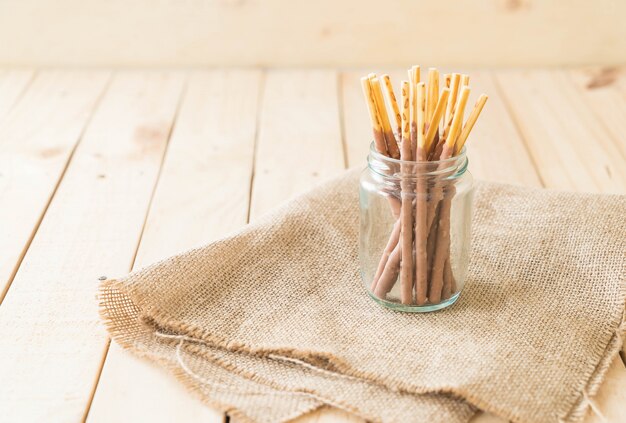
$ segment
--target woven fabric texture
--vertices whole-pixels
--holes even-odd
[[[165,260],[121,278],[102,281],[99,297],[102,316],[113,339],[130,351],[165,366],[204,401],[247,421],[270,422],[286,421],[325,405],[336,406],[374,422],[467,422],[478,408],[517,422],[575,422],[583,419],[589,397],[594,396],[610,363],[620,347],[624,328],[624,303],[626,295],[626,197],[576,194],[484,183],[477,185],[472,235],[473,243],[468,280],[457,304],[443,311],[425,314],[398,313],[381,307],[369,298],[359,277],[358,252],[358,172],[351,171],[288,203],[231,236]]]

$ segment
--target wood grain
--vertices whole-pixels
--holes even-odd
[[[503,96],[513,117],[524,136],[527,145],[537,165],[545,187],[578,191],[601,192],[624,194],[626,190],[626,163],[602,121],[596,119],[590,105],[585,102],[582,91],[576,89],[567,71],[555,70],[528,70],[520,71],[498,72],[496,76],[499,83],[499,91]],[[585,422],[604,422],[609,415],[608,421],[621,421],[626,419],[623,390],[614,388],[626,386],[626,369],[620,357],[616,356],[606,376],[606,380],[592,400],[601,414],[589,407]]]
[[[322,178],[339,173],[344,169],[344,161],[339,117],[338,90],[338,75],[333,71],[272,71],[267,75],[259,133],[250,219],[253,220],[294,195],[314,187]],[[302,418],[306,422],[334,422],[333,415],[343,415],[335,412],[329,417],[321,416],[316,412]],[[231,417],[230,423],[238,423],[238,419]],[[277,185],[280,180],[292,180],[288,182]],[[293,160],[295,156],[302,160]]]
[[[334,71],[323,71],[270,71],[267,76],[261,114],[250,216],[252,219],[310,188],[321,181],[339,173],[344,167],[338,104],[338,74]]]
[[[466,143],[470,169],[473,175],[478,178],[495,182],[538,187],[541,183],[538,173],[520,134],[498,92],[491,73],[487,71],[471,72],[472,103],[484,92],[490,97],[486,105],[471,133]],[[468,102],[468,107],[472,106]]]
[[[18,104],[11,108],[26,87],[33,73],[1,72],[0,79],[0,204],[9,206],[0,206],[0,303],[4,297],[22,258],[57,186],[96,104],[105,88],[110,73],[103,71],[78,72],[46,71],[40,73]]]
[[[364,166],[371,133],[358,82],[359,71],[338,73],[332,70],[271,70],[267,76],[264,96],[258,101],[263,81],[261,71],[195,71],[189,79],[177,122],[173,124],[185,76],[177,72],[125,71],[116,76],[97,109],[98,98],[105,89],[109,73],[96,71],[41,71],[0,71],[0,203],[13,205],[0,208],[0,233],[11,235],[0,239],[0,282],[14,279],[0,310],[0,339],[4,340],[0,357],[0,408],[6,421],[74,421],[84,419],[104,422],[126,420],[223,422],[224,415],[192,398],[170,375],[111,346],[103,365],[106,338],[98,320],[94,295],[98,276],[124,274],[134,264],[138,267],[225,234],[262,214],[348,166]],[[572,70],[471,71],[473,96],[484,91],[491,97],[468,142],[471,172],[478,178],[518,184],[587,191],[625,193],[624,114],[626,85],[622,70],[590,69]],[[625,420],[626,369],[620,359],[615,359],[598,394],[592,399],[608,422]],[[323,409],[297,419],[297,423],[361,421],[339,410]],[[493,415],[478,414],[472,422],[504,422]],[[252,183],[257,114],[259,122],[256,161]],[[586,422],[602,422],[602,418],[589,410]],[[389,72],[397,86],[405,71]],[[174,129],[167,151],[166,144],[172,125]]]
[[[190,77],[146,223],[134,268],[139,268],[157,260],[223,236],[245,224],[247,219],[258,101],[262,79],[259,71],[216,71],[212,72],[196,72]],[[187,392],[182,385],[161,369],[133,356],[113,342],[108,353],[89,414],[88,422],[142,421],[159,422],[185,421],[222,422],[225,416],[220,411],[209,408]]]
[[[596,68],[576,69],[568,71],[578,90],[589,107],[595,119],[604,124],[607,131],[626,160],[626,68]]]
[[[501,71],[496,77],[507,104],[529,148],[545,186],[551,188],[579,191],[609,193],[626,193],[626,163],[610,134],[602,123],[595,118],[589,106],[583,99],[566,72],[558,70]]]
[[[0,70],[0,122],[22,96],[34,78],[35,71],[26,69],[22,70],[16,70],[7,69],[3,70]]]
[[[104,274],[120,274],[128,271],[132,263],[182,87],[183,75],[157,72],[123,72],[116,77],[104,98],[78,147],[7,295],[0,309],[0,337],[3,343],[0,359],[0,407],[5,421],[41,421],[64,422],[81,420],[91,397],[94,381],[99,371],[106,338],[98,316],[95,296],[98,276]]]
[[[346,160],[348,167],[363,167],[365,166],[370,144],[373,140],[371,125],[368,115],[366,103],[360,83],[360,78],[368,74],[368,70],[364,69],[360,71],[352,71],[342,72],[340,76],[341,109],[345,148]],[[397,90],[398,80],[391,75],[395,90]]]
[[[585,423],[597,423],[616,422],[626,421],[626,411],[625,407],[626,401],[626,369],[622,360],[618,357],[613,361],[607,373],[598,393],[592,400],[599,411],[599,414],[591,408],[588,411],[585,419]]]
[[[350,66],[379,64],[400,66],[413,63],[417,57],[422,64],[528,66],[602,64],[623,64],[626,49],[625,3],[617,0],[552,0],[482,0],[474,3],[455,0],[387,0],[384,5],[374,0],[335,1],[331,0],[306,1],[190,0],[168,1],[138,0],[21,0],[0,3],[0,39],[8,41],[0,44],[0,63],[25,65],[186,66],[208,65],[225,66]]]

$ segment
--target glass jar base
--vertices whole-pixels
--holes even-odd
[[[448,307],[454,304],[457,300],[459,298],[460,292],[458,292],[446,300],[435,304],[416,305],[414,304],[404,304],[383,300],[377,297],[371,292],[368,289],[367,292],[372,299],[377,303],[387,308],[397,311],[416,313],[423,313],[437,311]]]

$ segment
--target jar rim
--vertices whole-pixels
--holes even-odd
[[[367,160],[369,169],[381,177],[392,180],[423,178],[432,178],[430,177],[449,179],[454,179],[463,175],[467,170],[469,161],[466,155],[466,146],[456,155],[444,160],[426,161],[406,161],[389,157],[376,151],[373,141],[370,146],[370,152]]]
[[[463,161],[467,159],[466,154],[466,146],[463,146],[462,150],[456,155],[443,160],[423,161],[419,161],[395,159],[378,152],[376,150],[374,141],[371,141],[369,149],[369,155],[375,159],[381,162],[398,165],[426,165],[435,166],[439,168],[451,167],[456,161]],[[449,164],[449,166],[444,165]]]

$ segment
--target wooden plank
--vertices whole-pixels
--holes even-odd
[[[477,99],[480,94],[484,93],[488,95],[489,99],[467,141],[467,146],[470,170],[475,177],[485,180],[503,183],[530,186],[541,186],[541,182],[536,169],[522,138],[498,92],[492,75],[487,71],[471,72],[470,85],[472,89],[472,98]]]
[[[401,81],[408,78],[407,70],[397,69],[372,69],[360,68],[362,69],[342,72],[340,76],[340,90],[342,125],[344,133],[347,167],[366,167],[370,144],[373,140],[372,130],[360,82],[360,78],[372,72],[379,72],[378,75],[388,74],[395,91],[395,96],[399,102]]]
[[[0,234],[0,303],[4,297],[22,258],[55,190],[95,105],[105,88],[110,73],[101,71],[77,72],[46,71],[39,74],[19,103],[7,115],[2,115],[2,109],[10,108],[27,84],[32,73],[9,73],[6,80],[0,77],[0,180]],[[18,86],[4,90],[12,82]],[[2,99],[4,92],[8,97]]]
[[[606,417],[612,416],[608,421],[618,421],[625,416],[623,389],[615,389],[626,385],[626,371],[620,359],[616,358],[612,364],[606,377],[606,381],[601,387],[595,399],[602,414]],[[584,114],[584,108],[580,106],[579,102],[574,95],[572,100],[572,92],[567,89],[560,91],[555,90],[550,93],[551,96],[564,96],[559,101],[563,103],[574,103],[579,113]],[[484,423],[490,422],[503,421],[490,414],[479,414],[472,421]],[[603,421],[601,417],[589,408],[585,421],[589,423]],[[521,130],[525,133],[535,133],[526,127],[535,123],[519,119],[518,124],[523,126]],[[514,112],[518,109],[532,108],[534,104],[517,104],[517,109],[511,104],[507,103],[506,107],[510,107]],[[481,85],[485,74],[481,72],[478,79],[473,76],[471,85],[475,87]],[[547,122],[559,121],[553,114],[544,121],[539,122],[535,125],[543,125]],[[518,81],[515,88],[516,92],[515,97],[511,96],[511,102],[518,102],[517,93],[521,86]],[[498,73],[498,78],[509,77],[508,73]],[[488,105],[493,106],[494,96],[489,92],[491,97]],[[488,108],[486,107],[481,119],[486,118]],[[570,145],[567,140],[561,140],[564,146]],[[504,87],[505,91],[511,86],[509,81]],[[501,103],[500,95],[494,97]],[[557,166],[563,162],[557,161],[553,164]],[[550,182],[546,181],[545,186],[551,187]],[[539,168],[539,171],[547,172],[545,168]],[[501,138],[490,137],[492,141]],[[492,85],[492,92],[497,92]],[[528,145],[535,145],[529,140]],[[494,119],[490,125],[498,121]],[[537,98],[536,102],[543,101]],[[476,130],[480,129],[477,124]],[[554,100],[558,105],[558,100]],[[572,146],[577,145],[572,142]],[[510,165],[515,166],[507,161]]]
[[[261,86],[261,73],[257,71],[217,71],[196,73],[190,78],[152,203],[134,267],[138,268],[164,257],[218,238],[244,225],[247,220],[256,128],[257,107]],[[157,422],[190,421],[219,422],[225,420],[222,413],[205,406],[162,370],[122,350],[114,342],[109,350],[88,417],[88,422],[143,421]]]
[[[502,72],[496,74],[500,90],[514,118],[520,127],[546,187],[579,191],[624,193],[626,189],[626,163],[603,124],[594,117],[594,113],[574,85],[567,71],[553,71],[530,70]],[[626,410],[623,393],[626,386],[626,369],[620,357],[616,356],[602,385],[593,400],[603,416],[620,416],[616,420],[609,417],[609,421],[625,420]],[[586,417],[585,422],[607,421],[590,408]]]
[[[608,370],[599,392],[593,400],[597,411],[590,408],[587,413],[584,423],[595,423],[618,422],[626,421],[626,369],[621,359],[617,356]]]
[[[115,343],[111,343],[106,358],[104,369],[92,404],[87,418],[88,422],[170,422],[189,422],[222,423],[226,417],[221,411],[206,406],[162,369],[157,367],[143,359],[130,354]]]
[[[98,316],[95,296],[98,276],[104,274],[120,274],[128,271],[133,260],[154,185],[161,163],[183,83],[183,75],[175,73],[147,72],[123,72],[116,77],[106,94],[75,153],[62,181],[0,309],[0,339],[4,340],[0,359],[0,408],[6,421],[78,421],[83,419],[101,364],[106,338]]]
[[[611,135],[621,153],[623,158],[626,158],[626,68],[591,68],[570,70],[569,72],[577,88],[590,108],[593,115],[596,119],[603,123],[606,129]]]
[[[336,71],[273,71],[268,74],[265,87],[259,133],[251,208],[251,220],[274,207],[344,169],[344,162],[339,119],[338,96],[338,80]]]
[[[626,193],[626,162],[603,124],[596,119],[565,71],[552,70],[540,71],[503,71],[496,75],[503,95],[525,139],[546,187],[579,191],[610,193]]]
[[[319,0],[314,2],[273,0],[255,1],[233,0],[156,1],[150,0],[21,0],[2,3],[0,18],[0,39],[8,41],[0,44],[0,63],[56,65],[163,65],[167,66],[202,65],[231,66],[236,65],[351,66],[372,64],[403,65],[420,58],[422,63],[513,66],[623,63],[626,49],[625,3],[617,0],[554,0],[550,1],[510,0],[463,2],[456,0],[390,0],[382,8],[380,2],[355,0]]]
[[[0,72],[0,122],[22,96],[34,77],[35,73],[33,70],[26,70],[2,69]]]
[[[612,137],[621,153],[623,158],[626,158],[626,67],[604,68],[593,67],[595,68],[575,69],[569,71],[574,82],[584,99],[588,104],[596,119],[602,122]],[[622,349],[623,356],[622,360],[626,365],[626,344]]]
[[[342,119],[345,141],[346,159],[348,167],[365,167],[370,144],[373,140],[372,132],[367,112],[367,108],[360,83],[360,78],[368,74],[368,70],[364,69],[360,71],[352,71],[342,72],[340,78],[341,105]],[[396,92],[400,79],[393,77],[392,82]],[[400,77],[406,80],[406,75]]]
[[[341,172],[344,168],[344,158],[341,134],[338,95],[338,77],[335,71],[270,71],[267,76],[262,106],[252,198],[250,220],[254,219],[292,197],[315,186],[321,179]],[[330,422],[334,420],[319,416],[319,412],[315,412],[295,421],[308,421]],[[237,423],[238,419],[231,417],[229,422]]]

